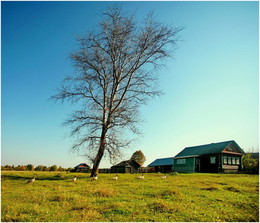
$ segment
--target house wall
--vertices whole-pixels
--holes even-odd
[[[200,172],[209,173],[215,173],[220,172],[220,162],[219,155],[217,154],[210,154],[208,155],[203,155],[199,157],[200,161]],[[214,160],[214,162],[211,162],[212,157]]]
[[[162,173],[172,172],[173,170],[173,165],[165,165],[161,166],[157,166],[151,167],[155,170],[152,172],[164,172]]]
[[[182,164],[178,164],[178,160],[179,160],[181,159],[174,159],[173,171],[178,172],[187,173],[191,173],[195,172],[195,158],[193,157],[189,158],[183,158],[182,160],[185,160],[185,165],[184,163]]]
[[[82,172],[86,173],[90,172],[90,168],[88,167],[78,167],[80,168],[75,168],[75,172]]]
[[[125,167],[123,166],[124,167],[118,166],[112,166],[111,169],[111,173],[125,173]]]
[[[140,169],[130,166],[112,166],[111,169],[111,173],[137,173],[139,172],[138,170]]]
[[[220,155],[221,161],[221,171],[224,172],[237,172],[241,170],[242,168],[242,156],[230,154],[225,153],[227,154],[222,154]]]

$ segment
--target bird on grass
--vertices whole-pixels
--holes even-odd
[[[118,175],[116,175],[116,176],[111,179],[113,180],[118,180]]]
[[[34,175],[34,178],[30,179],[27,180],[27,183],[33,183],[35,181],[36,175]]]
[[[72,180],[74,183],[77,179],[77,178],[75,175],[74,178]]]
[[[91,177],[92,182],[93,181],[98,179],[98,176],[93,176],[95,177]]]
[[[166,179],[166,174],[163,176],[161,176],[161,179]]]
[[[144,179],[144,174],[141,175],[143,176],[138,176],[138,179]]]

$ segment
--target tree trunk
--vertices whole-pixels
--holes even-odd
[[[105,148],[105,138],[106,130],[105,132],[103,129],[102,134],[100,141],[100,145],[96,158],[95,158],[92,170],[90,177],[94,177],[98,175],[99,166],[102,158],[104,154]]]

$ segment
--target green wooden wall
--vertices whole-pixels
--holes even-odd
[[[174,163],[173,170],[176,172],[191,173],[195,172],[195,158],[193,157],[191,158],[185,158],[186,162],[185,164],[177,164],[177,160],[179,159],[174,159]]]

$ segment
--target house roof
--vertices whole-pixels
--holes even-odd
[[[227,147],[231,145],[234,146],[239,153],[244,154],[244,152],[233,139],[229,141],[222,142],[216,143],[214,143],[203,145],[191,147],[187,147],[174,157],[177,158],[190,156],[188,157],[193,157],[206,154],[211,154],[220,153],[224,151]]]
[[[90,168],[90,166],[89,165],[85,163],[82,163],[74,167],[75,168],[85,167]]]
[[[141,165],[134,160],[125,160],[127,161],[123,161],[113,166],[113,167],[117,167],[128,166],[130,165],[131,166],[135,165],[133,166],[139,166]]]
[[[175,157],[168,157],[170,158],[165,158],[157,159],[148,165],[150,167],[156,166],[160,166],[173,165],[173,158]]]

